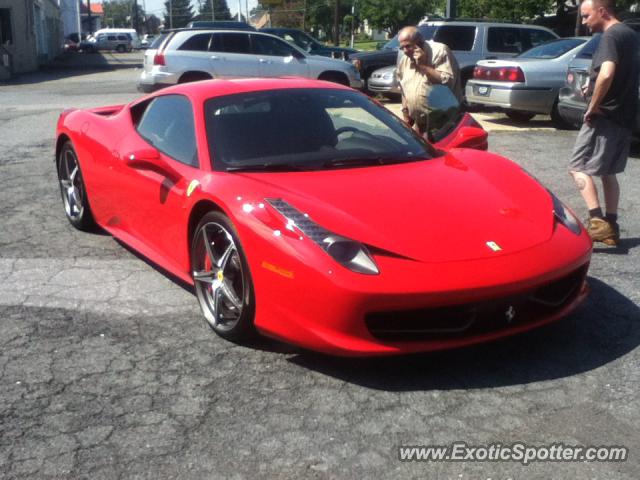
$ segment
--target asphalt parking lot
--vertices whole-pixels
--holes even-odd
[[[327,357],[267,341],[243,348],[214,336],[201,318],[195,296],[106,234],[76,232],[64,218],[53,161],[55,124],[61,109],[123,103],[139,97],[134,85],[139,69],[102,71],[59,70],[23,76],[0,86],[0,364],[0,477],[16,479],[67,478],[71,479],[342,478],[514,479],[637,479],[640,468],[640,373],[640,158],[631,158],[621,184],[623,195],[620,213],[623,239],[618,248],[596,248],[590,270],[591,297],[572,316],[547,328],[507,340],[457,351],[383,359],[343,359]],[[544,118],[518,126],[497,113],[481,120],[490,133],[490,150],[516,160],[584,217],[587,213],[565,169],[576,132],[554,131]],[[624,446],[630,453],[626,462],[537,462],[527,465],[514,461],[402,462],[397,447],[451,445],[454,441],[482,447],[494,444]]]

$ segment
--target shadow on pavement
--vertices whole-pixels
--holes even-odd
[[[593,250],[594,253],[601,253],[619,255],[624,255],[629,254],[630,250],[640,245],[640,238],[621,238],[619,241],[617,246],[613,247],[601,246],[597,246],[603,244],[596,244]]]
[[[143,51],[120,54],[118,53],[104,52],[87,54],[75,52],[65,53],[55,59],[52,63],[43,66],[37,71],[14,75],[11,79],[1,82],[0,85],[25,84],[36,84],[46,81],[92,74],[112,70],[127,68],[141,68],[143,64]]]
[[[572,376],[606,365],[640,346],[640,308],[613,288],[594,278],[588,278],[592,292],[583,305],[572,315],[552,325],[515,337],[463,349],[407,356],[364,359],[338,358],[307,352],[291,357],[290,362],[351,383],[378,390],[391,391],[405,391],[491,388],[524,384]]]

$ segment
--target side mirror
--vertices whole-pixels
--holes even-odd
[[[180,178],[180,174],[169,164],[162,158],[158,149],[151,147],[128,152],[124,157],[126,164],[132,168],[142,170],[150,170],[167,177],[173,181],[175,181]]]
[[[482,150],[486,150],[488,146],[488,133],[483,129],[478,127],[468,126],[463,126],[458,131],[455,136],[446,146],[446,148],[473,148]]]

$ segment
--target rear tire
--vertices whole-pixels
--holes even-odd
[[[203,216],[196,229],[192,239],[190,256],[195,289],[200,307],[207,323],[219,336],[234,342],[245,342],[257,335],[254,324],[255,308],[255,299],[252,280],[247,261],[235,229],[229,219],[223,213],[212,211]]]
[[[91,210],[78,158],[71,141],[67,141],[63,146],[57,160],[57,170],[61,194],[67,219],[76,229],[83,231],[89,231],[94,229],[96,225]]]
[[[196,72],[186,73],[182,75],[178,81],[178,83],[187,83],[212,79],[212,77],[206,73]]]
[[[350,86],[348,79],[345,75],[338,73],[331,72],[327,72],[320,75],[317,79],[335,83],[347,86]]]
[[[116,50],[119,53],[125,53],[126,51],[126,47],[123,45],[117,45]]]
[[[511,119],[518,122],[526,122],[530,120],[536,115],[535,113],[520,111],[511,110],[506,112],[506,116]]]

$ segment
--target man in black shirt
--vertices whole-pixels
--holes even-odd
[[[582,90],[588,101],[583,125],[577,137],[570,165],[570,171],[588,207],[590,219],[587,228],[592,240],[615,246],[620,236],[617,218],[620,190],[616,175],[624,171],[628,156],[631,137],[631,128],[635,121],[638,96],[638,81],[640,73],[637,57],[638,47],[636,33],[615,17],[615,0],[583,0],[580,9],[582,23],[595,33],[603,32],[602,39],[593,57],[589,82]],[[604,216],[601,208],[594,176],[601,176],[606,212]]]

